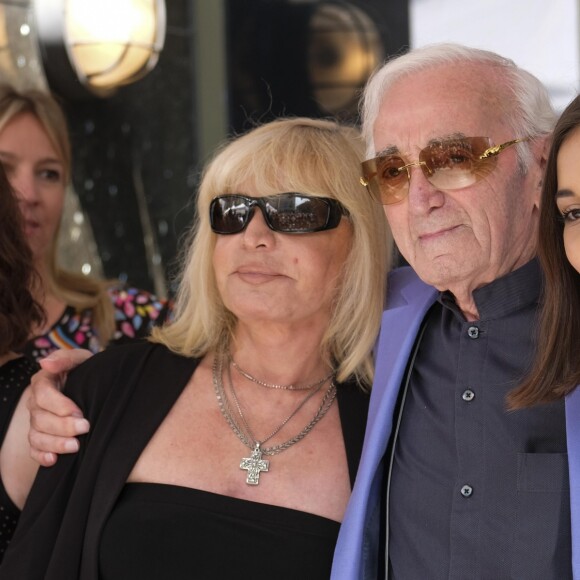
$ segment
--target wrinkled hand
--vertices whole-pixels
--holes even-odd
[[[82,412],[75,403],[60,392],[68,372],[92,356],[92,352],[82,349],[58,350],[39,362],[42,368],[32,378],[30,387],[31,393],[27,404],[30,414],[30,423],[29,440],[31,457],[41,465],[47,467],[56,463],[58,454],[78,452],[79,446],[77,436],[88,432],[90,427]]]

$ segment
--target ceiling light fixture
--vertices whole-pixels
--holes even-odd
[[[109,96],[120,86],[129,84],[141,78],[155,66],[164,43],[166,22],[165,0],[33,0],[33,7],[38,33],[38,38],[44,66],[49,83],[54,90],[66,96],[83,96],[91,93],[100,96]]]

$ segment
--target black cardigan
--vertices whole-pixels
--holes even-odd
[[[0,579],[98,580],[99,539],[104,525],[137,459],[183,390],[200,361],[176,355],[163,346],[149,343],[136,343],[112,348],[95,356],[72,372],[67,383],[66,393],[82,408],[91,424],[91,433],[81,437],[81,448],[78,454],[61,456],[54,467],[40,469],[19,522],[16,532],[0,568]],[[338,386],[337,395],[352,485],[360,457],[369,398],[351,383]]]

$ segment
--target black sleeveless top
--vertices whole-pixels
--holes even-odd
[[[157,580],[250,578],[254,580],[272,580],[325,579],[329,576],[340,524],[324,517],[283,507],[259,503],[180,486],[152,483],[126,483],[103,530],[99,551],[100,580],[138,579]],[[352,486],[360,458],[368,397],[349,383],[338,386],[337,395]]]
[[[100,544],[100,576],[102,580],[139,579],[158,580],[251,578],[255,580],[288,580],[328,578],[340,523],[319,516],[282,507],[263,504],[184,487],[151,483],[127,483],[103,531]]]

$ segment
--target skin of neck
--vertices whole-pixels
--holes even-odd
[[[242,369],[261,381],[277,384],[303,384],[315,381],[329,373],[330,367],[322,355],[320,346],[325,329],[315,329],[307,325],[299,327],[282,324],[250,324],[238,323],[230,348],[230,352],[235,361]]]
[[[457,305],[467,321],[475,321],[479,319],[479,313],[471,290],[467,289],[450,289],[449,290],[453,295]]]
[[[37,335],[45,332],[54,325],[54,324],[60,317],[66,305],[61,299],[54,295],[51,289],[53,286],[53,276],[45,258],[39,258],[35,260],[34,265],[40,279],[40,285],[33,293],[34,298],[42,307],[45,312],[46,320],[43,327],[33,329],[32,335]]]

